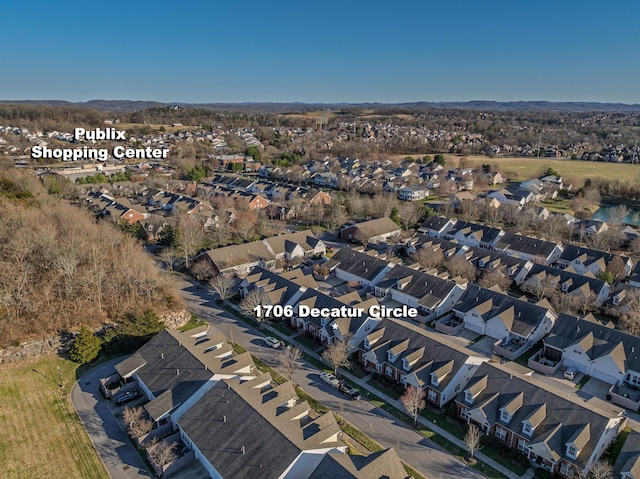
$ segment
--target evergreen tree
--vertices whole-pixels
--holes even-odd
[[[97,357],[101,349],[101,344],[100,339],[93,334],[89,329],[82,325],[80,332],[77,335],[69,352],[70,357],[72,360],[82,364],[88,363]]]
[[[401,224],[401,219],[400,217],[398,208],[394,206],[391,211],[390,214],[390,219],[400,226]]]

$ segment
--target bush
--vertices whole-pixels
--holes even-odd
[[[80,331],[76,337],[72,346],[69,352],[69,355],[72,360],[81,364],[89,363],[90,362],[97,357],[101,349],[101,340],[96,336],[86,327],[82,326]]]

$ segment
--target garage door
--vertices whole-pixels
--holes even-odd
[[[618,376],[614,376],[606,372],[596,369],[595,370],[594,368],[592,377],[594,377],[597,379],[601,380],[610,384],[615,384],[618,380]]]

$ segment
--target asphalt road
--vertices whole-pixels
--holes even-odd
[[[126,479],[149,478],[154,476],[148,472],[145,464],[111,412],[107,403],[100,395],[98,391],[99,379],[106,376],[115,371],[113,367],[120,359],[116,359],[92,369],[79,379],[71,392],[71,400],[87,432],[110,475],[114,479]]]
[[[486,477],[477,471],[467,466],[436,445],[372,404],[365,400],[353,401],[343,397],[338,391],[320,379],[320,372],[312,365],[302,361],[301,368],[294,373],[293,380],[308,393],[336,412],[385,447],[394,447],[404,461],[430,479],[461,478],[479,479]],[[266,334],[237,320],[235,316],[220,308],[214,301],[215,297],[209,290],[186,280],[180,279],[180,290],[188,308],[220,329],[229,339],[242,345],[253,354],[259,357],[271,366],[275,366],[278,351],[266,346],[261,338]]]

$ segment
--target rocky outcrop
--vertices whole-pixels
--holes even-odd
[[[159,320],[168,328],[173,329],[177,329],[185,325],[191,318],[191,314],[188,310],[184,309],[185,310],[174,312],[170,312],[159,316]]]
[[[5,349],[0,349],[0,364],[13,363],[54,353],[59,353],[68,351],[71,346],[74,335],[70,333],[63,333],[58,336],[48,338],[40,340],[25,342],[18,345],[9,347]]]

